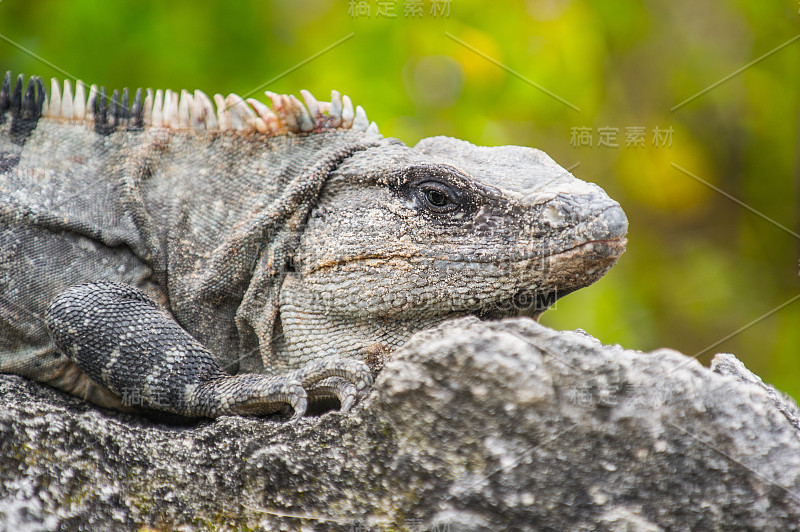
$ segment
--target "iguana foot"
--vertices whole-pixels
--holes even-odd
[[[286,377],[299,381],[308,392],[310,402],[326,401],[335,398],[339,400],[342,411],[348,411],[354,403],[359,392],[366,391],[374,382],[373,374],[365,363],[357,360],[334,357],[331,357],[311,362],[302,368],[288,373]]]
[[[357,398],[359,391],[353,384],[345,379],[335,377],[315,385],[309,392],[311,398],[311,402],[320,402],[335,399],[339,401],[340,405],[340,411],[347,412],[351,409]]]
[[[303,368],[281,375],[246,374],[231,376],[224,372],[212,354],[183,329],[142,292],[128,285],[103,282],[72,287],[55,299],[47,309],[45,320],[51,336],[60,350],[94,381],[104,386],[122,399],[123,404],[165,411],[191,417],[214,417],[233,414],[260,415],[282,411],[288,406],[294,410],[294,417],[304,416],[309,400],[337,397],[345,410],[351,407],[357,393],[372,384],[372,374],[364,363],[350,359],[329,358],[313,362]]]
[[[223,415],[264,415],[280,412],[285,412],[288,405],[294,411],[293,418],[299,418],[305,414],[308,404],[308,395],[300,383],[284,376],[269,376],[257,374],[241,374],[243,375],[220,377],[203,383],[190,390],[191,385],[186,386],[187,400],[192,406],[191,413],[182,415],[206,417],[217,417]]]

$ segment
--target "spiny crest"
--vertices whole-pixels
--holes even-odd
[[[115,90],[109,98],[104,87],[93,85],[87,88],[81,80],[76,82],[74,94],[69,80],[64,80],[62,93],[60,81],[51,79],[51,90],[48,97],[40,77],[32,76],[23,95],[24,76],[20,73],[12,90],[11,73],[7,71],[0,92],[0,124],[7,112],[16,117],[27,120],[49,119],[82,122],[92,125],[98,132],[107,134],[119,129],[136,130],[147,128],[166,128],[175,130],[216,131],[236,130],[245,132],[252,131],[271,136],[293,133],[298,134],[330,129],[350,129],[364,132],[369,135],[380,135],[375,122],[370,123],[362,106],[354,107],[349,97],[332,90],[330,102],[319,101],[308,91],[301,91],[304,103],[294,96],[264,92],[272,100],[272,108],[252,97],[246,100],[235,94],[224,96],[217,94],[211,99],[200,90],[175,92],[170,90],[137,89],[132,102],[127,88],[120,93]]]

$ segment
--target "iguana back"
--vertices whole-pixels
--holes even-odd
[[[623,250],[627,223],[621,209],[598,188],[575,179],[538,151],[514,147],[482,148],[451,139],[427,139],[415,148],[381,137],[364,112],[334,91],[331,103],[271,94],[272,110],[254,100],[215,96],[216,108],[202,92],[136,91],[131,103],[127,89],[108,98],[104,90],[65,83],[63,97],[55,80],[49,98],[38,78],[12,80],[7,73],[0,98],[0,369],[48,383],[102,405],[119,408],[130,402],[189,415],[217,415],[224,412],[265,413],[287,403],[302,411],[305,388],[317,389],[313,396],[353,402],[354,386],[363,388],[371,381],[364,363],[401,345],[413,332],[454,316],[475,313],[497,316],[515,313],[514,298],[528,294],[536,314],[562,294],[593,282],[609,269]],[[164,372],[177,356],[189,366],[201,359],[203,370],[187,369],[187,382],[165,382]],[[225,374],[281,374],[271,380],[225,381]],[[183,397],[208,380],[218,384],[201,399]],[[245,394],[277,386],[260,403]],[[219,405],[238,392],[240,407],[226,410]],[[508,177],[510,169],[528,175],[525,179]]]

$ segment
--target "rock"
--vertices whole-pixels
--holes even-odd
[[[488,323],[465,317],[415,335],[386,365],[368,398],[349,414],[334,412],[294,421],[230,417],[175,425],[98,409],[49,388],[12,376],[0,376],[3,409],[0,413],[0,522],[6,530],[51,529],[130,529],[139,527],[199,529],[472,530],[600,529],[605,530],[716,529],[797,529],[800,522],[800,441],[795,404],[750,373],[731,355],[718,356],[713,371],[667,348],[647,354],[601,344],[583,332],[557,332],[523,318]]]

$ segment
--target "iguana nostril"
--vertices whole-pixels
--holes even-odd
[[[555,228],[565,225],[569,217],[564,208],[556,205],[550,204],[543,210],[542,215],[543,220],[551,226]]]
[[[592,233],[592,238],[596,240],[601,240],[614,239],[623,237],[627,234],[628,226],[628,220],[622,208],[618,205],[614,205],[604,210],[598,217],[598,223],[596,224]]]

